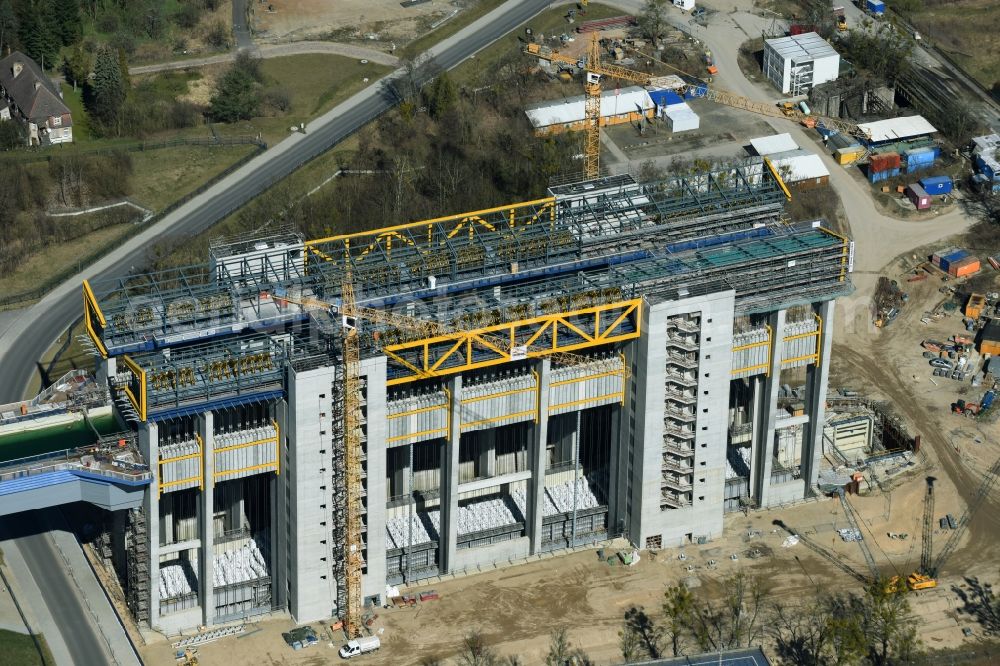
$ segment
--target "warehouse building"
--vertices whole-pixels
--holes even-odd
[[[908,146],[916,148],[929,145],[933,142],[932,135],[938,131],[924,117],[918,115],[886,119],[868,123],[861,123],[857,125],[868,138],[867,143],[871,149],[883,149],[899,144],[898,148],[903,149]]]
[[[643,184],[626,175],[554,187],[540,200],[312,241],[290,232],[212,243],[204,265],[83,285],[85,325],[119,418],[132,429],[154,476],[139,508],[116,512],[110,542],[129,606],[141,622],[166,633],[284,609],[300,624],[337,616],[345,609],[346,492],[360,493],[361,594],[368,603],[384,603],[386,587],[624,535],[642,549],[674,546],[722,535],[724,511],[746,504],[770,506],[813,495],[820,466],[835,298],[850,292],[851,242],[816,220],[789,225],[783,217],[787,190],[775,170],[756,158],[717,170]],[[801,409],[779,409],[778,395],[790,372],[806,377]],[[345,354],[356,342],[358,391],[345,390]],[[346,442],[359,442],[360,458],[351,464]],[[356,306],[343,306],[351,284]]]
[[[749,153],[763,157],[767,157],[778,171],[783,181],[791,187],[803,189],[828,185],[830,174],[819,155],[800,148],[789,133],[775,135],[750,139]]]
[[[540,103],[526,108],[525,112],[537,135],[546,135],[584,129],[586,120],[585,95],[579,95],[558,100]],[[649,94],[643,87],[631,86],[622,89],[603,91],[601,95],[601,110],[600,125],[604,126],[635,122],[645,119],[650,119],[654,116],[656,107]]]
[[[765,40],[763,67],[764,74],[778,90],[785,94],[796,96],[807,94],[814,86],[837,79],[839,75],[840,57],[834,48],[815,32]]]

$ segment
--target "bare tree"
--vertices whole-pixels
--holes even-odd
[[[499,657],[493,648],[488,645],[484,636],[481,632],[475,631],[466,635],[463,641],[463,651],[458,658],[458,663],[462,666],[498,666],[502,663]]]
[[[659,46],[659,41],[665,34],[669,24],[665,15],[667,3],[666,0],[646,0],[643,10],[638,19],[639,26],[643,33],[652,41],[654,48]]]

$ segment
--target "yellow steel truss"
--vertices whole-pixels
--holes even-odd
[[[123,363],[132,376],[132,378],[123,390],[127,398],[137,413],[140,421],[146,421],[147,407],[146,371],[127,355],[123,355],[122,358]]]
[[[107,358],[108,354],[107,349],[102,340],[95,325],[95,321],[102,332],[106,324],[106,320],[98,304],[88,281],[84,280],[82,287],[83,293],[84,315],[84,323],[88,334],[103,358]]]
[[[509,322],[472,330],[452,332],[429,338],[388,345],[383,349],[390,363],[405,373],[387,381],[387,385],[398,385],[422,379],[453,374],[528,358],[534,358],[638,338],[641,327],[642,299],[633,299],[571,311],[548,314],[524,320]],[[623,332],[616,330],[628,318],[634,318],[634,330]],[[499,339],[505,341],[502,345],[495,343]]]
[[[471,239],[475,236],[477,228],[492,232],[501,226],[511,229],[529,226],[541,221],[554,225],[556,217],[555,197],[540,199],[408,223],[369,231],[333,236],[307,241],[305,245],[305,260],[316,259],[323,261],[341,261],[349,252],[357,263],[374,252],[379,261],[385,261],[382,252],[391,259],[393,247],[403,245],[434,253],[450,239],[462,233],[467,233]]]

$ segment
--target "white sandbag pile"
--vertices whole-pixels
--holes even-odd
[[[255,541],[251,540],[238,549],[225,552],[216,556],[213,561],[213,585],[217,587],[244,582],[268,576],[265,560]]]
[[[194,591],[192,586],[197,584],[197,578],[194,570],[186,562],[176,561],[176,563],[161,566],[159,570],[159,598],[164,600],[190,594]]]
[[[414,513],[413,517],[405,516],[400,516],[388,519],[386,525],[389,548],[401,548],[409,544],[416,545],[437,539],[440,527],[440,514],[437,510],[424,513]],[[433,528],[433,533],[429,533],[425,525],[424,517],[428,518]],[[410,520],[410,527],[406,526]]]
[[[471,503],[465,506],[460,506],[458,514],[458,535],[506,526],[517,522],[512,512],[504,500],[495,498],[483,501]]]
[[[573,511],[574,497],[573,481],[545,488],[547,495],[556,509],[555,513],[564,513]],[[599,506],[599,502],[591,490],[589,484],[585,478],[577,479],[576,504],[577,510],[595,508]]]

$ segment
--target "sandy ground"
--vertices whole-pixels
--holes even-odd
[[[590,550],[535,561],[469,577],[434,582],[414,589],[435,589],[442,599],[405,609],[381,609],[373,630],[382,632],[383,650],[363,660],[365,664],[392,665],[417,664],[426,657],[454,657],[463,632],[479,629],[502,654],[519,654],[528,665],[543,662],[550,630],[566,626],[572,640],[601,665],[618,660],[617,636],[625,609],[640,605],[657,618],[665,589],[686,579],[699,586],[696,593],[716,595],[719,580],[740,570],[759,577],[772,589],[772,599],[791,602],[821,585],[830,590],[858,588],[855,581],[800,544],[789,549],[781,546],[787,534],[771,524],[777,517],[835,553],[860,572],[865,568],[856,544],[842,542],[834,530],[848,525],[838,502],[826,499],[797,506],[728,517],[725,536],[708,544],[664,551],[652,556],[647,553],[636,567],[609,567]],[[326,643],[296,653],[284,644],[279,634],[294,626],[290,619],[273,619],[255,625],[245,637],[229,639],[199,648],[200,663],[318,664],[336,656]],[[853,504],[877,537],[886,526],[910,528],[911,536],[906,542],[884,540],[883,546],[902,572],[909,571],[919,557],[919,524],[923,481],[916,477],[892,493],[891,520],[885,520],[885,497],[857,497]],[[939,588],[911,595],[912,606],[922,619],[924,642],[931,647],[952,647],[974,643],[975,638],[963,638],[961,628],[970,624],[955,613],[961,604],[952,585],[962,584],[959,577],[945,576]],[[173,652],[164,642],[143,649],[143,659],[151,666],[173,664]],[[956,508],[940,497],[941,510]],[[755,549],[762,554],[755,560],[747,555]],[[981,567],[981,574],[993,574],[992,569]],[[677,559],[683,551],[687,560]]]
[[[269,42],[302,40],[334,33],[344,38],[385,42],[396,41],[401,44],[416,36],[423,28],[453,12],[460,4],[436,0],[404,8],[398,0],[338,0],[334,3],[327,0],[270,0],[265,4],[252,3],[254,14],[252,23],[257,41]]]

